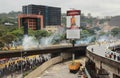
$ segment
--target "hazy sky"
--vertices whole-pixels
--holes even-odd
[[[62,13],[66,12],[66,10],[70,10],[68,9],[73,8],[81,10],[82,12],[83,13],[88,14],[86,13],[91,13],[93,17],[94,16],[109,16],[120,15],[120,0],[0,0],[0,13],[5,12],[9,12],[13,10],[14,11],[22,11],[22,6],[25,5],[32,4],[43,5],[54,6],[61,7],[62,11]]]

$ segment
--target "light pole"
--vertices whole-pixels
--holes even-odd
[[[23,74],[22,65],[22,49],[21,51],[21,78],[23,78]]]
[[[75,40],[72,40],[72,46],[74,52]],[[74,63],[75,57],[75,55],[73,51],[72,56],[72,60]]]

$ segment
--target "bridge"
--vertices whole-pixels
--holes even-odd
[[[72,45],[61,45],[63,46],[59,45],[55,45],[57,46],[53,45],[55,46],[45,47],[32,49],[26,50],[21,50],[23,49],[19,50],[15,50],[5,51],[0,51],[0,58],[5,58],[18,57],[25,56],[36,55],[40,54],[53,53],[51,54],[58,53],[69,53],[70,51],[70,53],[74,52],[78,52],[81,53],[81,52],[85,53],[86,47],[88,45],[81,45],[75,46],[73,49]]]
[[[113,48],[115,46],[120,45],[120,43],[118,40],[117,42],[109,43],[100,45],[100,44],[95,45],[91,45],[87,47],[87,50],[86,55],[89,59],[90,60],[92,61],[97,69],[96,68],[97,73],[100,77],[101,74],[103,76],[104,74],[104,77],[109,78],[120,78],[120,60],[117,60],[117,56],[119,56],[119,55],[117,52],[114,59],[112,55],[112,57],[106,57],[108,56],[107,51],[110,55],[112,53],[116,53],[110,50],[112,49],[109,48]]]
[[[59,54],[60,56],[61,52],[64,56],[68,57],[66,56],[69,56],[70,53],[75,53],[79,54],[83,52],[84,55],[86,52],[86,56],[89,58],[87,59],[93,62],[96,69],[97,74],[100,76],[106,75],[103,77],[108,78],[108,77],[111,78],[120,78],[120,61],[117,60],[112,58],[109,58],[105,56],[107,51],[111,52],[111,50],[109,49],[114,48],[111,46],[116,46],[120,44],[120,42],[115,42],[113,43],[108,44],[104,44],[98,45],[100,44],[94,45],[80,45],[73,47],[72,46],[72,45],[59,46],[45,47],[39,49],[23,50],[7,51],[1,51],[0,54],[0,58],[6,58],[17,57],[26,56],[33,55],[44,54],[48,53],[55,54]]]

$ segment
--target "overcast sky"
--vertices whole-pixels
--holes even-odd
[[[62,13],[67,12],[65,11],[71,9],[69,8],[74,8],[80,10],[81,10],[81,12],[85,14],[90,13],[93,15],[91,16],[111,16],[120,15],[120,0],[0,0],[0,13],[13,11],[22,11],[22,6],[25,5],[31,4],[44,5],[61,7],[62,11]]]

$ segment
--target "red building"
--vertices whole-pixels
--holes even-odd
[[[21,28],[19,27],[24,26],[24,29],[27,30],[28,30],[28,28],[35,30],[38,30],[43,29],[43,15],[29,14],[21,14],[19,15],[18,16],[18,27]]]

